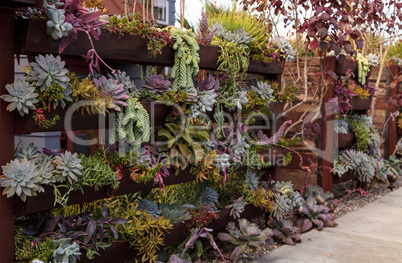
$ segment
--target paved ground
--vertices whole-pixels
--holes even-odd
[[[253,263],[272,262],[283,263],[288,262],[307,263],[331,263],[335,262],[350,263],[391,263],[402,262],[402,188],[401,188],[355,211],[349,213],[337,219],[338,226],[334,228],[326,228],[322,231],[314,230],[302,235],[302,242],[294,246],[283,245],[268,254],[253,261]]]

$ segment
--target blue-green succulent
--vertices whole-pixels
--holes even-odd
[[[81,171],[83,168],[82,164],[81,166],[81,161],[82,160],[77,157],[77,153],[72,154],[71,152],[67,151],[65,153],[55,157],[55,161],[57,165],[55,171],[61,175],[62,176],[58,178],[58,181],[65,181],[67,178],[70,183],[71,183],[78,180],[77,176],[82,175]]]
[[[8,110],[13,112],[16,108],[22,117],[24,114],[28,114],[29,110],[34,110],[37,108],[33,105],[39,101],[37,99],[38,95],[35,91],[35,87],[31,86],[28,82],[22,80],[16,79],[13,84],[6,84],[6,88],[9,94],[7,94],[0,96],[3,100],[10,103],[7,107],[7,111]]]

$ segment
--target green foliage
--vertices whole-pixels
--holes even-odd
[[[14,234],[15,260],[16,263],[21,263],[30,262],[35,259],[40,260],[44,262],[48,262],[52,259],[53,252],[56,246],[53,242],[49,237],[44,238],[41,242],[38,242],[37,246],[31,246],[32,242],[34,238],[28,236],[24,234],[21,227],[17,227]]]
[[[274,88],[275,92],[274,91],[276,101],[283,103],[285,103],[293,101],[295,98],[295,92],[299,90],[300,89],[291,82],[289,82],[283,90],[280,90],[278,85],[272,87]]]
[[[161,215],[170,220],[172,224],[185,221],[191,218],[191,215],[187,209],[181,206],[179,206],[175,204],[160,204],[159,207],[162,212]]]
[[[202,160],[198,165],[194,166],[191,168],[191,172],[197,176],[197,181],[204,181],[202,180],[212,181],[216,183],[222,181],[222,176],[221,176],[219,167],[216,165],[217,163],[216,161],[218,157],[217,151],[213,150],[204,155],[203,159]]]
[[[291,212],[295,209],[301,209],[303,199],[299,192],[295,191],[291,182],[287,182],[281,181],[283,182],[276,182],[273,188],[275,201],[274,209],[272,213],[273,217],[279,220],[283,219],[287,213]]]
[[[114,189],[117,189],[120,183],[118,179],[118,175],[117,172],[113,171],[108,163],[103,159],[95,156],[87,157],[83,155],[78,156],[81,160],[81,164],[83,167],[81,176],[78,176],[78,181],[84,186],[94,187],[96,190],[103,186],[110,186]]]
[[[206,187],[201,193],[199,200],[199,204],[202,206],[208,206],[213,208],[215,207],[215,203],[218,203],[218,198],[219,196],[216,190],[210,187]]]
[[[186,120],[178,125],[174,123],[166,123],[165,125],[168,129],[162,129],[158,131],[158,136],[166,138],[167,144],[161,148],[169,152],[167,161],[167,165],[172,165],[178,169],[184,169],[188,163],[193,164],[197,164],[202,161],[205,153],[204,142],[209,142],[209,135],[206,130],[208,126],[203,119],[186,118]]]
[[[191,77],[196,77],[199,70],[198,62],[199,64],[200,60],[198,53],[199,46],[196,40],[196,36],[191,30],[187,30],[173,27],[170,27],[171,38],[176,42],[173,45],[174,54],[175,54],[174,64],[172,68],[171,77],[175,79],[172,84],[172,88],[175,92],[179,88],[194,87],[194,83]]]
[[[366,82],[367,75],[370,70],[368,59],[363,57],[361,53],[359,53],[357,54],[358,70],[358,80],[363,86]]]
[[[124,202],[116,202],[110,205],[112,214],[122,216],[130,221],[129,222],[117,228],[120,236],[129,242],[131,246],[139,250],[139,254],[141,262],[156,262],[157,258],[156,252],[158,251],[160,246],[163,245],[163,238],[165,234],[172,226],[170,220],[163,217],[164,216],[154,217],[145,211],[139,211],[136,203],[128,203]]]
[[[369,99],[369,98],[371,95],[369,91],[370,90],[365,89],[360,86],[357,86],[357,87],[353,89],[353,91],[359,99],[365,100]]]
[[[338,160],[335,160],[334,165],[333,173],[341,176],[349,171],[353,172],[357,177],[359,181],[364,182],[368,182],[375,177],[376,173],[377,165],[377,160],[363,152],[351,149],[350,150],[346,150],[339,155]]]
[[[218,239],[224,242],[229,242],[237,246],[231,254],[230,259],[233,260],[237,258],[240,254],[246,253],[255,252],[259,247],[264,245],[266,240],[272,235],[271,229],[267,228],[261,231],[256,224],[250,222],[246,219],[239,219],[239,228],[237,228],[234,222],[230,222],[225,229],[230,233],[218,233]]]
[[[70,96],[72,92],[72,88],[68,86],[67,89],[65,86],[61,86],[58,82],[52,82],[41,94],[39,91],[39,87],[38,89],[39,97],[38,95],[38,100],[42,102],[47,108],[51,108],[53,105],[53,109],[56,109],[59,105],[63,108],[65,107],[67,102],[72,100]]]
[[[253,53],[258,53],[267,46],[270,37],[269,30],[269,26],[264,19],[258,19],[249,12],[238,9],[236,4],[231,6],[227,9],[219,8],[211,4],[207,3],[206,8],[206,12],[208,20],[211,26],[218,23],[225,27],[227,31],[234,32],[237,30],[245,30],[253,39],[248,45]],[[216,35],[214,38],[217,39]]]
[[[16,194],[25,202],[27,196],[36,196],[38,192],[44,192],[43,188],[40,184],[42,179],[39,175],[39,173],[36,169],[35,163],[33,161],[29,161],[25,159],[21,160],[16,159],[8,163],[4,166],[2,166],[3,174],[0,178],[0,182],[1,186],[5,188],[2,195],[7,194],[7,198],[9,198]]]
[[[402,40],[398,40],[400,41],[397,41],[391,46],[389,51],[387,55],[387,59],[389,59],[393,57],[397,57],[402,58]]]
[[[133,144],[133,149],[137,151],[140,147],[142,142],[147,142],[150,138],[150,123],[149,116],[147,112],[140,102],[135,97],[131,96],[127,101],[128,106],[124,108],[121,112],[116,113],[116,118],[113,131],[111,132],[109,140],[111,144],[124,139]]]

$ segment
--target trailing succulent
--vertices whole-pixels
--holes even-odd
[[[65,61],[61,61],[61,56],[54,57],[51,53],[45,56],[41,55],[35,57],[36,62],[32,62],[23,70],[27,74],[25,80],[34,84],[43,93],[49,85],[50,86],[55,82],[64,87],[67,87],[70,80],[68,76],[68,71],[65,67]]]
[[[112,144],[124,139],[128,139],[126,140],[133,145],[133,150],[136,150],[140,148],[142,142],[147,142],[150,138],[150,123],[149,116],[147,112],[139,101],[134,96],[130,96],[127,101],[127,106],[121,111],[116,113],[116,117],[114,127],[110,134],[109,141]]]
[[[179,88],[194,87],[194,83],[192,77],[196,76],[199,70],[198,62],[200,62],[199,53],[198,55],[199,46],[196,40],[196,36],[191,30],[187,30],[173,27],[170,27],[171,38],[174,40],[173,48],[175,55],[174,64],[172,68],[171,77],[174,79],[172,84],[172,88],[175,92]]]
[[[69,183],[72,184],[73,182],[79,180],[77,176],[81,176],[82,174],[81,169],[82,171],[83,167],[81,164],[81,159],[77,158],[77,153],[72,154],[71,152],[67,151],[65,153],[55,157],[55,161],[53,161],[57,164],[56,169],[56,173],[59,173],[58,181],[62,182],[68,179]]]
[[[236,227],[235,223],[231,222],[227,225],[226,229],[229,233],[220,232],[217,236],[220,241],[227,242],[231,243],[237,246],[230,255],[230,259],[233,260],[237,258],[240,254],[254,252],[261,246],[264,245],[266,240],[272,235],[271,229],[267,228],[265,230],[261,231],[256,224],[250,222],[246,219],[238,219],[239,227]]]
[[[36,196],[38,192],[45,192],[41,185],[42,179],[39,175],[34,162],[23,159],[20,161],[16,159],[8,163],[4,166],[2,166],[3,174],[0,178],[0,182],[1,186],[5,188],[3,191],[3,195],[6,194],[8,198],[16,194],[25,202],[27,196]]]
[[[35,87],[31,86],[28,82],[22,80],[16,79],[13,84],[6,84],[6,88],[9,94],[7,94],[0,96],[3,100],[10,103],[7,107],[7,111],[8,110],[13,112],[16,108],[22,117],[24,114],[28,114],[29,110],[35,110],[36,108],[34,104],[38,102],[37,98],[39,94],[35,93]]]

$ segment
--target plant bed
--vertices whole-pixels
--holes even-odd
[[[111,62],[139,64],[173,67],[174,55],[172,48],[166,47],[162,48],[162,54],[152,58],[149,55],[146,43],[139,35],[132,35],[120,36],[107,32],[102,32],[99,40],[94,42],[95,48],[102,59]],[[18,54],[27,54],[48,53],[59,54],[59,47],[61,40],[53,40],[50,36],[46,34],[46,25],[45,21],[37,19],[17,19],[15,27],[15,46],[14,51]],[[199,65],[200,69],[204,69],[217,70],[217,62],[219,55],[219,48],[210,46],[200,46],[199,54],[200,56],[200,61]],[[266,65],[261,62],[251,62],[248,69],[249,73],[269,75],[279,75],[283,73],[284,65],[284,61],[273,62]],[[69,45],[62,54],[66,56],[80,57],[88,52],[91,48],[88,38],[85,34],[80,32],[78,39]],[[112,49],[109,47],[118,47]]]
[[[366,100],[361,99],[357,97],[353,97],[349,102],[352,107],[352,110],[366,110],[370,109],[371,104],[372,100],[372,97]]]
[[[340,177],[337,175],[333,175],[333,183],[336,184],[337,184],[349,181],[350,180],[356,180],[356,176],[351,172],[350,171],[344,174]]]
[[[80,204],[86,203],[100,199],[108,198],[109,197],[150,190],[158,187],[158,185],[154,185],[152,180],[146,184],[134,182],[130,177],[130,174],[128,170],[124,170],[122,178],[118,189],[114,190],[107,186],[102,187],[96,191],[95,188],[87,186],[83,187],[83,193],[78,190],[74,191],[69,194],[69,199],[67,205]],[[54,200],[55,200],[52,186],[44,186],[45,192],[39,194],[35,197],[31,197],[27,198],[26,202],[22,202],[19,197],[15,196],[15,215],[20,216],[24,216],[43,211],[48,210],[62,206],[59,204],[54,205]],[[170,176],[164,178],[164,186],[177,184],[196,180],[196,176],[191,173],[189,169],[182,170],[176,177],[174,174],[174,170],[170,168]],[[61,191],[60,189],[61,194],[65,194]]]
[[[339,133],[338,136],[338,147],[340,148],[353,146],[354,143],[355,145],[356,139],[355,134],[351,132],[344,134]]]
[[[0,4],[1,7],[18,7],[16,8],[23,7],[36,6],[40,6],[42,2],[42,0],[9,0],[7,1],[2,1]]]
[[[95,256],[95,259],[91,260],[83,256],[81,258],[80,263],[90,263],[96,261],[97,263],[108,262],[112,262],[116,263],[120,262],[124,262],[128,260],[136,258],[138,255],[138,251],[130,247],[129,243],[124,241],[118,241],[113,243],[110,247],[105,250],[100,250],[99,252],[102,256]],[[185,222],[181,222],[173,225],[173,229],[169,230],[165,237],[164,244],[161,249],[171,246],[176,245],[185,240],[190,234],[187,229]],[[218,217],[206,226],[216,231],[225,228],[228,223],[235,221],[231,215],[230,217],[230,209],[224,209],[217,213]],[[264,214],[264,211],[252,205],[246,205],[244,211],[241,215],[242,218],[251,219],[259,216]]]
[[[86,113],[82,114],[81,112],[75,112],[74,111],[70,129],[65,125],[67,110],[58,108],[56,110],[52,110],[48,113],[44,113],[48,119],[52,119],[55,115],[59,115],[60,119],[56,124],[47,129],[40,128],[35,122],[32,112],[29,114],[22,117],[17,113],[15,113],[15,134],[29,134],[35,132],[39,132],[64,131],[71,130],[75,131],[80,130],[89,130],[102,129],[100,122],[107,128],[112,127],[114,123],[111,119],[108,113],[104,115],[100,114],[94,114],[90,115]],[[158,103],[146,102],[141,103],[150,115],[150,122],[152,126],[161,126],[165,123],[165,119],[170,112],[167,105]]]

